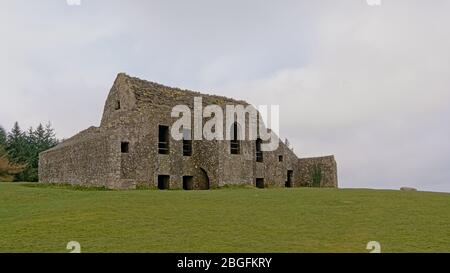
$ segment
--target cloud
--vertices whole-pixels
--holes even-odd
[[[282,133],[290,138],[300,155],[310,156],[320,154],[336,153],[340,168],[340,178],[344,186],[360,187],[364,186],[398,188],[403,185],[410,185],[429,190],[437,189],[450,191],[449,172],[444,166],[450,158],[450,148],[445,139],[450,135],[450,129],[441,126],[449,122],[450,82],[448,75],[450,68],[450,31],[442,27],[450,23],[448,18],[449,2],[443,1],[425,5],[415,1],[403,2],[398,1],[377,7],[346,5],[335,5],[331,8],[318,10],[313,24],[317,37],[317,46],[310,52],[311,60],[307,65],[274,72],[272,76],[227,87],[235,94],[245,94],[245,98],[258,104],[280,103],[281,109],[281,123]]]
[[[450,134],[449,123],[450,81],[447,74],[450,69],[450,37],[449,20],[450,2],[445,0],[425,1],[414,0],[383,1],[380,7],[369,7],[365,0],[280,1],[276,3],[256,1],[134,1],[102,0],[83,1],[80,7],[68,7],[64,1],[48,0],[39,1],[7,0],[0,11],[0,60],[0,124],[8,129],[16,119],[25,127],[52,120],[59,137],[69,137],[79,131],[99,122],[104,101],[116,74],[122,72],[170,85],[245,99],[254,104],[279,104],[281,108],[281,133],[291,141],[300,157],[335,153],[339,164],[340,180],[342,187],[360,187],[397,188],[401,186],[415,186],[421,189],[450,191],[450,170],[445,166],[450,159],[450,149],[447,139]]]

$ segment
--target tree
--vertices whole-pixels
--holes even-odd
[[[25,135],[21,130],[19,125],[18,122],[15,122],[14,126],[11,131],[7,136],[6,146],[6,150],[8,153],[9,157],[12,162],[17,164],[26,163],[27,159],[26,150],[26,140]]]
[[[22,172],[24,168],[24,165],[21,165],[10,163],[6,153],[0,146],[0,181],[7,182],[13,181],[15,176],[16,175]]]
[[[6,181],[8,182],[13,180],[15,175],[23,171],[24,166],[14,164],[9,161],[7,152],[6,151],[7,134],[5,130],[0,125],[0,181]]]
[[[7,136],[6,132],[2,126],[0,126],[0,150],[3,146],[4,149],[6,145],[6,140]]]
[[[25,142],[23,148],[26,160],[26,165],[25,169],[21,173],[17,175],[16,179],[19,181],[23,181],[34,182],[38,181],[38,176],[39,144],[39,140],[37,136],[36,132],[31,126],[26,134],[25,132],[24,136]]]
[[[6,160],[11,163],[10,167],[15,166],[22,167],[20,168],[16,168],[14,174],[14,180],[19,181],[34,182],[38,181],[38,176],[39,154],[40,153],[53,147],[58,144],[58,140],[56,139],[54,130],[49,122],[45,127],[40,123],[34,130],[31,126],[26,132],[22,132],[17,121],[9,134],[7,134],[6,143],[6,149],[7,155]],[[7,167],[7,162],[3,164]]]
[[[45,150],[49,149],[57,145],[58,143],[58,141],[56,137],[55,131],[52,127],[52,126],[51,122],[48,122],[45,127],[43,137],[43,148],[45,148]],[[41,123],[40,126],[42,126]]]
[[[33,133],[34,137],[36,141],[36,145],[39,150],[44,150],[48,147],[46,137],[47,139],[47,133],[42,124],[39,124],[36,129]]]

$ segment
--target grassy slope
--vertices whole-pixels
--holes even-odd
[[[65,252],[66,243],[73,240],[81,242],[83,252],[309,252],[366,252],[365,247],[368,241],[376,240],[382,243],[382,252],[428,252],[433,251],[450,252],[450,195],[434,193],[361,190],[305,189],[272,189],[268,190],[242,189],[185,192],[181,191],[78,191],[70,189],[35,188],[17,184],[0,183],[0,252]]]

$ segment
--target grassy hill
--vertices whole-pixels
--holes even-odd
[[[0,252],[67,252],[66,245],[69,241],[79,241],[83,252],[368,252],[365,248],[368,241],[380,241],[383,252],[450,252],[450,194],[394,191],[315,189],[227,189],[207,191],[163,191],[149,190],[127,191],[102,191],[96,190],[84,191],[67,188],[38,187],[27,184],[0,183]]]

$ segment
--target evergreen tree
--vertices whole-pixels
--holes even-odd
[[[2,126],[0,126],[0,149],[5,148],[6,144],[6,140],[7,136],[6,131],[4,130]]]
[[[52,127],[51,122],[48,122],[45,127],[44,132],[44,142],[43,142],[45,150],[49,149],[57,145],[58,144],[58,140],[56,139],[56,135],[54,130]]]
[[[47,150],[49,145],[46,144],[47,140],[46,142],[46,128],[45,130],[42,124],[39,124],[34,132],[34,136],[36,140],[36,145],[39,151],[40,150]]]
[[[10,133],[6,136],[6,147],[7,157],[2,158],[3,162],[1,164],[8,167],[15,172],[14,181],[20,181],[33,182],[38,181],[38,176],[39,154],[40,153],[53,147],[58,144],[58,140],[56,139],[54,130],[49,122],[45,127],[40,123],[34,130],[31,126],[27,132],[22,132],[18,123],[16,122]],[[9,177],[13,174],[9,173],[10,174],[4,173],[5,177]],[[7,160],[12,163],[9,166],[6,160]]]
[[[11,131],[7,136],[6,146],[6,150],[9,156],[10,160],[14,163],[26,163],[27,159],[26,150],[27,142],[25,136],[25,135],[21,130],[19,125],[18,122],[15,122],[14,126]]]
[[[5,130],[0,125],[0,157],[6,155],[6,144],[7,134]]]
[[[35,137],[35,132],[31,126],[28,131],[25,135],[25,140],[26,142],[24,147],[27,160],[28,161],[35,153],[37,149],[38,142],[36,136]]]
[[[25,153],[26,163],[27,163],[26,167],[23,172],[18,175],[16,179],[22,181],[34,182],[38,181],[38,171],[39,141],[35,132],[31,126],[28,131],[25,135],[25,143],[23,148]]]
[[[16,175],[23,171],[24,167],[23,165],[22,165],[11,163],[8,157],[8,154],[6,150],[7,144],[7,134],[5,130],[0,125],[0,181],[13,181],[15,175]]]

